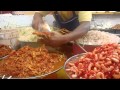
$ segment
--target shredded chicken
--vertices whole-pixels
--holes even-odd
[[[33,48],[28,46],[24,46],[24,47],[20,49],[17,51],[12,52],[9,57],[8,57],[0,62],[0,75],[12,76],[13,77],[22,78],[36,76],[46,74],[53,71],[55,67],[55,64],[61,62],[59,61],[65,60],[65,59],[64,55],[58,52],[54,53],[55,52],[50,52],[44,47],[46,46],[44,46],[37,48]]]

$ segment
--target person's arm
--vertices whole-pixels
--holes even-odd
[[[44,21],[42,17],[46,16],[46,15],[51,13],[53,11],[38,11],[36,12],[35,13],[33,17],[32,26],[32,27],[37,30],[39,29],[39,24],[42,24],[40,25],[44,24]]]
[[[35,30],[38,30],[40,28],[38,27],[40,23],[43,23],[42,15],[40,13],[36,12],[35,13],[33,17],[32,26]]]
[[[70,33],[63,36],[64,40],[64,43],[66,43],[70,41],[73,41],[78,39],[87,33],[90,29],[90,21],[83,21],[85,22],[81,22],[81,23],[75,30]]]
[[[79,17],[80,24],[76,29],[68,34],[62,35],[58,33],[54,32],[51,32],[49,33],[50,37],[49,38],[45,38],[41,40],[39,40],[46,44],[48,45],[55,46],[59,46],[69,42],[72,41],[79,39],[80,37],[84,35],[88,32],[90,28],[90,24],[91,18],[92,17],[90,13],[86,12],[82,13],[80,11],[79,15],[80,19]]]
[[[78,13],[80,25],[74,30],[70,33],[66,35],[62,36],[65,38],[65,42],[73,41],[74,40],[78,39],[82,36],[86,34],[90,29],[90,22],[92,18],[92,12],[88,11],[79,11],[79,13]]]

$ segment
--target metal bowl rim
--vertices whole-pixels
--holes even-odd
[[[86,54],[87,53],[80,53],[82,54],[78,54],[71,56],[73,57],[68,58],[63,67],[66,74],[70,79],[72,79],[68,74],[66,71],[66,65],[70,60],[71,62],[71,59],[76,57],[79,56],[81,57],[82,56]]]
[[[43,76],[44,77],[54,73],[58,71],[64,67],[62,65],[61,67],[53,71],[43,75],[38,76],[40,75],[36,76],[29,77],[23,78],[14,78],[14,77],[10,79],[35,79],[40,78],[41,80]],[[5,77],[6,80],[8,77]],[[3,77],[1,76],[0,76],[1,78]]]
[[[103,46],[101,45],[93,45],[83,44],[79,43],[79,45],[86,46]],[[120,42],[118,43],[119,45],[120,43]],[[103,43],[103,45],[104,45],[104,44]]]

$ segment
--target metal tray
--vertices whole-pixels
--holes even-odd
[[[17,78],[13,77],[10,79],[41,79],[49,75],[57,72],[63,68],[63,66],[61,66],[61,67],[49,73],[42,75],[38,76],[40,75],[31,77],[23,78]],[[8,79],[10,77],[4,77],[4,79]],[[0,76],[1,79],[3,76]]]
[[[64,62],[61,66],[60,64],[60,67],[55,70],[54,70],[51,72],[47,73],[43,75],[38,76],[40,75],[31,77],[23,78],[17,78],[13,77],[10,79],[41,79],[47,76],[57,72],[63,68],[64,64]],[[20,41],[18,46],[17,49],[18,49],[26,45],[28,45],[32,47],[39,47],[40,45],[40,43],[34,42],[24,42]],[[61,48],[53,48],[48,46],[47,49],[52,52],[55,52]],[[6,77],[8,76],[4,77],[4,79],[6,79],[10,76]],[[1,79],[3,77],[1,76],[0,76]],[[66,58],[67,58],[67,57],[66,56]]]
[[[116,34],[120,34],[120,30],[115,30],[116,32]]]
[[[111,33],[116,34],[116,30],[110,29],[101,29],[98,31],[102,31]]]

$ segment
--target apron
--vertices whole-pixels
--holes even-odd
[[[70,31],[72,31],[77,27],[81,24],[80,23],[78,19],[78,15],[76,15],[75,11],[71,11],[73,12],[73,17],[66,21],[63,21],[61,17],[57,11],[54,13],[54,16],[56,20],[56,22],[59,28],[65,28]],[[73,45],[73,52],[75,55],[80,53],[81,51],[81,50],[78,45],[74,44]],[[83,49],[82,51],[84,52]]]
[[[57,10],[54,14],[55,20],[56,18],[56,23],[57,23],[59,28],[64,28],[68,30],[73,31],[76,27],[80,25],[78,18],[78,17],[75,12],[74,10],[73,13],[73,17],[66,21],[63,21],[61,17],[57,12]]]
[[[77,27],[80,25],[78,18],[78,17],[75,13],[75,11],[73,11],[73,17],[66,21],[63,21],[60,15],[56,12],[54,14],[55,20],[56,18],[56,23],[57,23],[59,28],[65,28],[70,31],[72,31]],[[60,79],[68,79],[68,78],[63,68],[61,70],[56,73],[57,74],[57,78]],[[74,49],[74,44],[73,47]]]

